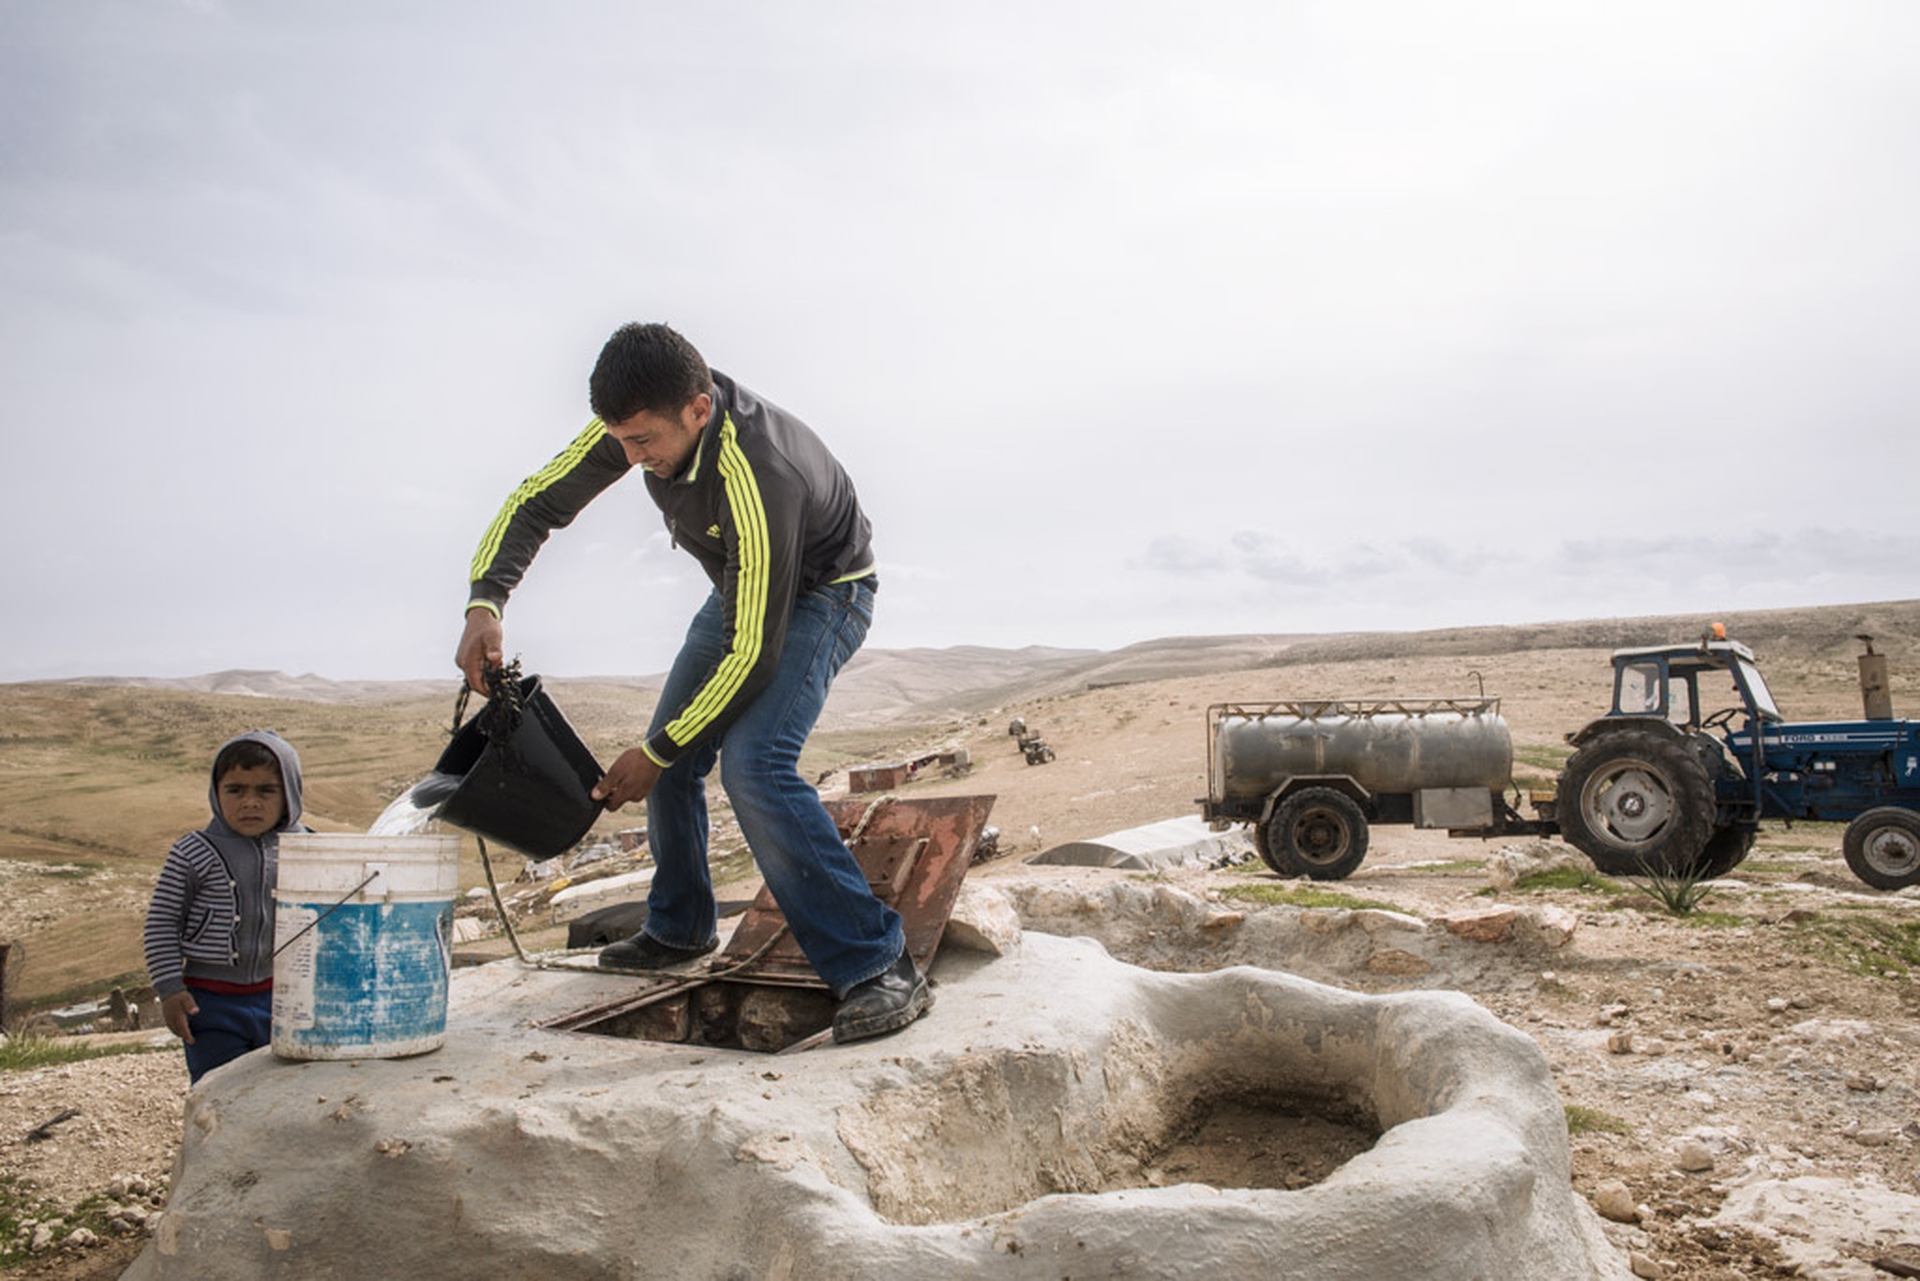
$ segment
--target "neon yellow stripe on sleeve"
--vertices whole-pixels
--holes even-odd
[[[522,482],[512,493],[483,535],[470,567],[469,581],[478,581],[488,573],[514,517],[524,505],[571,471],[605,434],[605,425],[597,415],[576,438],[544,467]]]
[[[740,448],[730,416],[723,421],[717,464],[738,531],[739,563],[736,579],[733,646],[713,675],[680,716],[666,727],[672,741],[683,744],[693,741],[730,704],[758,662],[764,647],[772,561],[769,531],[764,505],[751,465]]]

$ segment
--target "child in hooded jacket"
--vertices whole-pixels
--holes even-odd
[[[211,822],[175,842],[163,866],[145,921],[144,948],[149,977],[160,999],[167,1027],[183,1041],[191,1080],[196,1082],[207,1072],[270,1042],[274,933],[274,904],[280,832],[303,831],[300,759],[291,744],[270,731],[256,730],[232,738],[215,757],[210,788]]]

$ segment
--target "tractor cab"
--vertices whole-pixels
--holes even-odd
[[[1614,698],[1609,717],[1656,717],[1676,726],[1697,728],[1723,726],[1742,713],[1748,721],[1777,722],[1784,720],[1748,647],[1735,641],[1711,638],[1696,645],[1623,649],[1613,652]]]

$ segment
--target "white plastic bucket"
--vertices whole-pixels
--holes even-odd
[[[457,835],[378,836],[355,834],[285,833],[279,841],[271,1047],[276,1056],[296,1060],[401,1057],[437,1049],[445,1040],[453,901],[457,892],[460,839]]]

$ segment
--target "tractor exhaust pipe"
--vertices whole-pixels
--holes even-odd
[[[1858,657],[1860,684],[1865,720],[1893,720],[1893,713],[1885,655],[1873,651],[1871,635],[1857,634],[1855,638],[1865,644],[1865,652]]]

